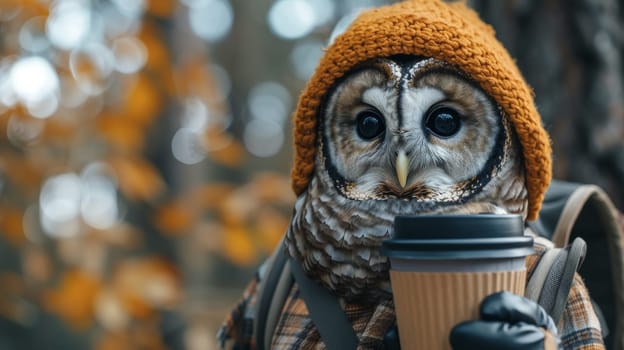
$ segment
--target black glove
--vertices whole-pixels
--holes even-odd
[[[496,350],[500,349],[513,350],[529,350],[560,349],[560,343],[554,321],[541,306],[530,300],[508,292],[500,292],[488,296],[483,301],[480,308],[480,320],[468,321],[459,324],[452,329],[450,336],[450,342],[454,350]]]

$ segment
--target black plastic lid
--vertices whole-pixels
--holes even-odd
[[[518,215],[477,214],[479,215],[438,215],[416,216],[400,216],[395,219],[394,234],[392,238],[383,242],[381,250],[383,255],[393,258],[432,260],[447,259],[478,259],[523,257],[533,253],[533,238],[529,236],[524,236],[524,228],[522,218]]]

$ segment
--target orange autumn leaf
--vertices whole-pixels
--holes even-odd
[[[194,241],[202,251],[207,251],[211,253],[220,252],[223,245],[223,234],[224,230],[223,225],[217,222],[213,221],[206,221],[198,224],[195,229],[193,237]]]
[[[88,236],[99,242],[113,246],[116,248],[124,248],[128,249],[137,248],[143,244],[143,233],[140,228],[134,226],[126,222],[119,223],[107,229],[95,229],[87,231]]]
[[[42,132],[41,138],[45,141],[51,142],[50,141],[66,143],[69,140],[73,139],[76,135],[76,130],[78,126],[79,128],[79,123],[72,123],[56,118],[51,118],[46,121],[45,126]]]
[[[7,153],[2,153],[0,156],[0,168],[8,180],[13,186],[17,186],[24,194],[29,195],[35,194],[37,192],[43,176],[43,169],[41,169],[39,165],[13,154]]]
[[[245,225],[255,212],[262,205],[253,194],[248,191],[248,188],[244,187],[231,193],[220,201],[218,209],[219,217],[224,224],[228,226],[241,226]]]
[[[120,301],[128,313],[137,318],[145,318],[151,316],[157,308],[170,308],[177,304],[181,297],[181,283],[179,273],[174,265],[168,261],[163,259],[154,257],[150,258],[125,261],[122,262],[116,267],[113,279],[113,284]]]
[[[123,151],[136,151],[142,148],[144,140],[144,131],[140,124],[137,123],[129,118],[119,117],[109,115],[99,117],[96,121],[96,129],[100,136],[110,145]]]
[[[24,235],[23,220],[23,212],[18,209],[10,207],[3,207],[0,211],[0,233],[11,243],[16,246],[23,244],[26,240]]]
[[[209,152],[207,155],[214,161],[222,165],[230,167],[235,167],[241,165],[245,158],[246,152],[241,144],[237,142],[232,142],[227,146],[223,148]]]
[[[194,55],[190,57],[184,62],[178,65],[175,77],[178,94],[183,97],[191,96],[199,98],[207,104],[214,116],[226,115],[226,106],[222,92],[217,80],[215,79],[214,74],[210,65],[206,63],[206,58]]]
[[[258,259],[256,248],[248,232],[241,227],[228,227],[224,233],[223,242],[223,254],[228,260],[237,265],[242,266],[250,266],[256,263]]]
[[[155,314],[155,310],[142,299],[141,296],[128,290],[123,291],[118,293],[119,298],[123,307],[126,312],[135,318],[140,319],[145,319],[150,317]]]
[[[92,324],[94,317],[95,300],[101,287],[100,282],[93,276],[81,270],[74,269],[65,272],[57,289],[47,292],[44,298],[44,304],[50,312],[55,313],[72,327],[78,330],[83,330],[87,328]]]
[[[255,175],[250,182],[251,189],[256,196],[262,201],[290,205],[295,202],[295,196],[292,190],[289,177],[276,173],[271,173],[268,172]]]
[[[157,227],[165,233],[172,235],[179,235],[188,232],[195,220],[195,214],[193,208],[189,207],[189,203],[185,203],[180,201],[174,201],[164,205],[157,209],[154,217],[154,221]]]
[[[130,350],[134,349],[132,342],[132,337],[126,332],[108,332],[103,334],[97,342],[94,348],[96,350]]]
[[[157,71],[162,71],[164,70],[171,71],[170,64],[170,59],[168,50],[162,40],[164,36],[153,23],[146,22],[142,24],[142,29],[139,34],[139,38],[145,46],[148,52],[146,66],[149,69]]]
[[[23,272],[24,277],[32,282],[39,283],[43,283],[47,281],[52,277],[53,269],[53,264],[48,253],[42,247],[34,246],[25,250],[22,260]]]
[[[264,207],[257,213],[255,225],[258,233],[257,241],[259,245],[265,253],[269,253],[273,251],[275,247],[280,241],[284,235],[288,226],[289,222],[288,218],[275,209],[268,207]]]
[[[161,92],[154,81],[144,74],[139,74],[128,89],[124,103],[124,113],[127,117],[136,122],[141,126],[145,126],[152,122],[158,115],[163,107],[164,99]]]
[[[8,127],[9,117],[12,113],[11,114],[11,110],[3,111],[2,112],[0,108],[0,140],[4,140],[2,141],[8,140],[8,133],[7,131]]]
[[[6,10],[10,10],[14,6],[20,6],[24,10],[31,16],[47,16],[49,13],[49,5],[43,2],[36,0],[2,0],[0,3],[0,12]]]
[[[149,0],[147,9],[149,14],[159,17],[167,18],[172,16],[174,12],[176,7],[177,1],[171,0]]]
[[[106,329],[116,331],[122,330],[128,327],[131,321],[130,315],[126,311],[116,293],[112,288],[108,287],[100,292],[97,298],[95,316],[99,324]]]
[[[165,184],[157,170],[152,164],[138,157],[114,157],[109,159],[109,163],[114,169],[118,179],[121,192],[132,199],[146,200],[150,200],[155,198],[163,192],[165,188]]]
[[[196,187],[189,191],[188,195],[184,197],[188,198],[189,202],[193,203],[200,208],[207,209],[212,209],[218,207],[235,188],[233,185],[225,183],[209,183],[204,185]]]
[[[116,332],[108,332],[103,334],[97,342],[94,348],[96,350],[133,350],[137,349],[146,350],[167,350],[166,346],[163,344],[161,335],[158,328],[156,326],[152,327],[143,327],[133,328],[129,330]]]
[[[175,80],[169,50],[163,39],[166,35],[152,22],[143,22],[141,31],[139,34],[139,38],[145,46],[148,53],[145,67],[143,72],[150,75],[154,82],[158,82],[161,89],[169,95],[174,95],[176,92]]]

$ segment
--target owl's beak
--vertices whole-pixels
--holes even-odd
[[[395,164],[395,168],[398,180],[401,187],[404,188],[407,182],[408,173],[409,165],[409,160],[406,155],[402,150],[398,152],[397,157]]]

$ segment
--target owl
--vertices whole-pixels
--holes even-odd
[[[321,113],[314,171],[306,192],[298,197],[286,242],[289,254],[300,260],[307,274],[338,295],[348,298],[371,298],[390,292],[388,278],[388,261],[379,252],[382,241],[390,237],[394,217],[402,215],[457,213],[511,213],[526,216],[528,199],[522,158],[518,140],[504,111],[479,86],[458,68],[437,59],[412,56],[397,56],[369,60],[352,68],[328,93]]]
[[[437,0],[408,0],[361,13],[326,49],[315,72],[300,95],[293,119],[294,162],[291,173],[293,189],[297,196],[291,221],[280,249],[311,280],[335,297],[357,336],[358,349],[383,349],[382,340],[395,321],[387,258],[380,254],[381,243],[392,235],[393,220],[398,216],[432,214],[519,214],[526,220],[536,219],[551,176],[551,153],[550,142],[534,104],[532,93],[511,57],[496,38],[492,29],[462,2],[445,2]],[[219,334],[222,345],[230,338],[238,349],[261,347],[265,349],[324,349],[324,344],[296,283],[282,295],[285,299],[271,310],[272,327],[262,328],[256,320],[258,305],[266,275],[264,266],[248,287],[241,302],[226,321]],[[568,301],[575,306],[563,323],[564,339],[571,348],[602,343],[587,293],[579,278]],[[499,337],[498,348],[522,348],[513,334],[487,331],[470,334],[487,339]],[[528,324],[530,334],[543,341],[547,331],[537,324]],[[501,327],[484,327],[490,330],[513,329],[506,319]],[[533,306],[524,309],[538,310],[537,303],[513,303]],[[279,272],[279,285],[289,277]],[[523,311],[511,310],[507,315],[521,315]],[[266,300],[274,301],[277,293]],[[477,341],[465,344],[483,344]]]

